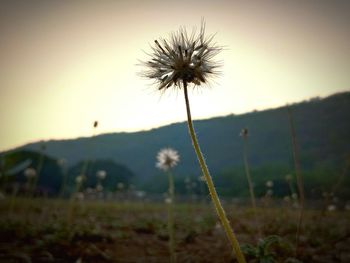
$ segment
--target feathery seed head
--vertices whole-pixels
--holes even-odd
[[[178,153],[176,150],[169,148],[165,148],[161,150],[160,150],[157,155],[157,160],[156,167],[162,170],[167,171],[171,168],[175,166],[176,166],[179,161],[180,158]]]
[[[172,86],[181,88],[182,85],[186,85],[192,83],[194,86],[208,83],[208,79],[213,76],[218,74],[217,70],[221,65],[213,58],[223,49],[212,41],[215,35],[205,36],[205,23],[202,22],[200,32],[197,34],[193,31],[191,35],[188,34],[185,28],[180,28],[178,31],[171,34],[170,39],[166,40],[166,39],[155,40],[152,49],[152,54],[149,54],[150,60],[141,63],[147,68],[141,75],[145,77],[156,81],[159,90],[166,89]]]

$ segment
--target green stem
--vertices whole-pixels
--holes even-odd
[[[247,155],[247,145],[248,141],[247,137],[243,137],[244,142],[242,143],[244,144],[243,155],[244,161],[245,171],[248,183],[251,200],[254,216],[255,224],[258,228],[258,236],[261,237],[262,235],[260,226],[258,221],[257,214],[257,209],[255,196],[254,189],[250,173],[249,165]]]
[[[239,263],[246,263],[245,258],[241,250],[237,239],[231,227],[224,210],[219,199],[211,177],[198,143],[195,133],[192,121],[189,102],[188,96],[187,85],[184,81],[184,93],[185,97],[187,114],[189,131],[196,154],[201,168],[207,183],[209,191],[217,213],[220,219],[227,236],[229,240],[236,255],[237,259]]]
[[[175,246],[174,227],[174,221],[173,204],[175,200],[174,199],[175,195],[174,194],[174,182],[172,173],[168,170],[169,192],[169,196],[171,200],[171,201],[168,205],[168,224],[169,240],[170,260],[171,263],[175,263],[176,261]]]

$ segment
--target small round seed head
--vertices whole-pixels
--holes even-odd
[[[165,39],[155,40],[152,49],[152,54],[147,54],[151,57],[148,61],[142,63],[147,69],[140,75],[153,80],[158,84],[158,90],[166,89],[172,86],[181,88],[182,85],[192,84],[196,86],[207,84],[209,78],[218,74],[218,69],[221,65],[213,58],[223,49],[212,42],[215,35],[205,36],[205,23],[202,22],[200,32],[197,34],[193,31],[191,35],[188,34],[185,28],[181,28],[176,32],[172,33],[169,39]]]
[[[157,160],[156,167],[162,170],[167,171],[171,168],[175,166],[176,166],[179,161],[180,158],[178,153],[176,150],[169,148],[165,148],[161,150],[160,150],[157,155]]]
[[[106,171],[102,170],[98,170],[100,171],[97,171],[96,176],[98,179],[103,180],[105,179],[107,175]]]
[[[266,186],[269,188],[273,187],[274,183],[273,185],[273,181],[270,180],[266,182]]]

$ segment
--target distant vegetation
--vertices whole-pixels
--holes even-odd
[[[64,158],[68,160],[70,185],[74,184],[72,178],[78,175],[84,160],[95,160],[88,171],[87,185],[94,185],[96,179],[94,174],[99,169],[107,170],[108,175],[104,184],[107,189],[112,190],[118,181],[136,184],[138,188],[146,191],[162,193],[166,191],[167,180],[155,167],[155,157],[160,148],[169,146],[177,150],[181,157],[181,161],[174,171],[176,188],[177,193],[188,193],[184,180],[189,176],[194,183],[193,192],[203,191],[198,180],[200,173],[185,123],[177,123],[148,131],[125,133],[104,134],[91,138],[51,141],[46,142],[45,161],[39,184],[54,192],[58,191],[62,177],[61,170],[54,159]],[[246,126],[249,130],[249,149],[248,158],[252,169],[251,173],[258,197],[266,192],[265,181],[274,180],[274,194],[281,196],[288,194],[288,186],[284,176],[293,173],[292,149],[287,112],[285,107],[238,115],[232,115],[194,122],[202,148],[220,194],[228,196],[248,196],[247,183],[244,175],[242,151],[243,144],[239,131]],[[350,157],[350,124],[349,120],[350,106],[350,92],[345,92],[322,99],[317,98],[291,105],[294,116],[301,160],[301,165],[305,180],[306,193],[308,197],[320,198],[324,191],[329,192],[341,176]],[[38,160],[38,154],[27,150],[40,152],[41,142],[26,145],[5,154],[5,166],[9,167],[21,160],[32,159],[32,166],[36,167]],[[337,190],[338,195],[350,199],[350,176],[346,174]],[[24,181],[23,175],[17,174],[19,181]]]

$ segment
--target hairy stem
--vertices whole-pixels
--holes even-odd
[[[227,236],[231,244],[236,256],[239,263],[246,263],[245,257],[242,252],[237,239],[231,227],[224,210],[219,199],[211,177],[198,143],[195,133],[192,121],[189,102],[188,96],[187,85],[184,81],[184,91],[186,106],[189,132],[192,140],[193,146],[195,150],[198,160],[204,176],[213,202],[217,213],[220,219]]]

